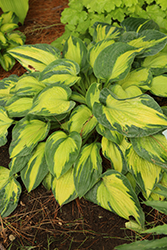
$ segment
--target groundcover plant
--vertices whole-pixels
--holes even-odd
[[[167,125],[166,107],[161,107],[148,93],[157,94],[163,97],[167,97],[167,55],[165,46],[167,42],[167,36],[159,31],[156,23],[144,19],[128,18],[123,21],[120,28],[103,23],[95,23],[93,41],[87,46],[78,38],[70,36],[65,44],[62,52],[49,44],[24,45],[12,49],[8,52],[23,65],[28,71],[20,77],[13,75],[0,81],[0,146],[6,144],[7,140],[8,128],[12,126],[12,140],[9,147],[10,160],[9,169],[0,166],[0,212],[2,217],[8,216],[17,206],[21,192],[21,186],[17,179],[19,175],[29,193],[41,183],[47,188],[52,190],[56,200],[61,206],[77,198],[83,197],[115,213],[129,221],[126,226],[145,233],[145,217],[139,199],[139,193],[148,205],[155,207],[159,205],[159,210],[163,212],[164,200],[164,191],[167,181],[167,156],[166,152],[167,140],[165,136]],[[106,170],[102,164],[105,157],[110,163],[110,167]]]
[[[8,12],[4,12],[0,17],[0,64],[3,68],[3,69],[7,71],[11,70],[15,63],[15,60],[8,52],[10,49],[24,44],[26,39],[25,35],[21,32],[18,30],[14,30],[18,28],[19,18],[13,11],[6,11]]]

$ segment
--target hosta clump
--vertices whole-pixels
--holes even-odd
[[[25,35],[18,30],[14,30],[19,27],[18,25],[19,19],[14,12],[11,11],[3,13],[0,17],[0,63],[4,70],[8,71],[9,70],[14,66],[15,62],[15,60],[8,52],[10,49],[24,44],[26,38]]]
[[[166,107],[161,108],[158,103],[147,93],[157,94],[163,97],[167,96],[167,79],[165,74],[167,70],[167,55],[165,46],[167,42],[167,36],[154,28],[158,26],[153,22],[143,20],[139,19],[135,20],[130,18],[123,21],[121,29],[104,23],[95,23],[93,42],[87,47],[80,39],[71,36],[66,40],[62,55],[57,48],[47,44],[25,45],[12,49],[8,52],[21,63],[29,72],[19,77],[13,75],[0,81],[0,146],[4,145],[7,141],[6,137],[10,126],[15,124],[12,130],[12,139],[9,149],[11,161],[8,169],[0,167],[1,186],[0,193],[1,200],[0,211],[2,216],[7,216],[14,210],[17,204],[21,190],[20,185],[16,179],[19,174],[28,192],[34,189],[41,183],[52,190],[56,200],[61,206],[77,198],[83,197],[115,213],[128,220],[134,218],[140,229],[144,228],[145,220],[138,196],[141,192],[146,201],[164,199],[160,189],[167,184],[167,156],[166,151],[167,141],[164,135],[167,125]],[[107,171],[104,170],[102,162],[105,157],[110,163]]]

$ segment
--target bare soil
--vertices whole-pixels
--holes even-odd
[[[48,191],[41,185],[30,193],[27,192],[19,177],[18,179],[22,185],[23,191],[17,208],[10,216],[2,219],[0,216],[0,250],[8,249],[13,250],[19,249],[56,250],[87,250],[112,250],[117,246],[126,243],[130,243],[136,240],[144,240],[142,236],[125,228],[125,220],[114,214],[94,204],[83,199],[78,199],[60,208],[55,200],[51,191]],[[67,6],[68,0],[29,0],[30,7],[24,25],[20,26],[20,30],[26,34],[26,44],[46,43],[50,43],[63,34],[65,26],[60,23],[60,17],[62,10]],[[10,161],[8,151],[9,144],[11,139],[11,132],[9,129],[8,143],[4,146],[0,148],[0,166],[8,167]],[[165,221],[166,217],[146,207],[143,207],[147,214],[146,220],[155,225]],[[0,67],[0,80],[12,74],[22,75],[26,70],[17,62],[12,71],[6,72]],[[147,235],[145,239],[152,239],[151,235]]]

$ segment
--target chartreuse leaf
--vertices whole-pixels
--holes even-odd
[[[143,227],[144,225],[144,214],[140,205],[139,201],[128,180],[124,175],[114,170],[107,170],[106,172],[102,174],[101,179],[85,196],[85,198],[104,208],[108,210],[116,213],[120,216],[128,220],[130,216],[133,216],[139,224]]]
[[[33,98],[29,97],[21,97],[21,98],[18,96],[14,96],[10,98],[7,102],[5,108],[7,110],[9,117],[22,117],[26,115],[28,113],[32,106],[33,100]]]
[[[101,51],[110,45],[116,42],[114,40],[109,38],[110,39],[103,40],[99,42],[97,42],[94,46],[93,45],[90,49],[88,53],[88,60],[92,68],[94,67],[94,62],[95,64],[96,59]]]
[[[88,192],[92,187],[99,179],[102,172],[102,160],[99,151],[101,146],[100,143],[98,143],[94,142],[94,143],[87,145],[89,144],[84,145],[77,160],[74,165],[74,180],[76,191],[80,198]]]
[[[56,177],[58,179],[63,175],[71,168],[75,161],[78,156],[81,147],[82,141],[81,136],[76,132],[72,132],[68,135],[62,131],[56,131],[49,136],[46,142],[46,147],[45,151],[48,168],[52,175]]]
[[[162,249],[167,247],[167,239],[165,236],[165,238],[153,240],[149,240],[137,241],[129,244],[125,244],[118,246],[115,247],[115,250],[135,250],[133,249],[138,250],[155,250],[153,249],[160,250],[162,247]]]
[[[5,186],[8,182],[9,176],[10,171],[8,170],[10,169],[0,166],[0,191],[4,185]]]
[[[94,28],[93,40],[97,43],[98,42],[108,38],[113,39],[114,39],[118,38],[123,31],[123,29],[121,28],[115,27],[110,25],[106,23],[95,22],[93,26]]]
[[[119,172],[124,173],[127,171],[126,166],[126,161],[123,153],[121,149],[118,144],[115,143],[111,141],[104,137],[103,136],[101,144],[102,146],[102,153],[111,163],[111,167],[115,169],[115,170]]]
[[[92,115],[92,111],[85,105],[79,105],[73,110],[70,116],[70,118],[68,124],[68,128],[70,132],[75,131],[79,133],[84,138],[94,129],[97,124],[97,122],[96,118]]]
[[[15,60],[13,56],[12,57],[9,53],[5,53],[1,55],[0,53],[0,63],[2,67],[5,71],[7,71],[11,70],[15,63]]]
[[[78,74],[80,70],[79,65],[75,62],[71,60],[63,58],[64,59],[58,59],[52,62],[47,66],[46,65],[45,69],[41,72],[39,80],[42,81],[43,84],[48,85],[48,86],[56,83],[63,84],[70,86],[74,85],[74,84],[81,78],[76,75]]]
[[[134,149],[139,156],[147,160],[148,161],[160,166],[164,168],[167,168],[167,141],[165,137],[162,133],[158,133],[153,135],[136,138],[131,138],[131,142],[133,146]]]
[[[85,70],[84,69],[87,65],[87,49],[85,45],[81,39],[77,37],[70,36],[66,41],[64,45],[63,52],[63,54],[64,58],[72,60],[76,62],[80,66],[81,70]]]
[[[161,201],[165,199],[166,197],[167,199],[167,172],[165,171],[164,170],[163,175],[161,181],[157,184],[155,188],[151,194],[149,198],[149,200],[160,200],[158,201],[162,200]]]
[[[90,109],[92,109],[95,102],[99,102],[100,88],[100,84],[95,82],[96,83],[92,83],[86,93],[86,103]]]
[[[7,52],[20,62],[20,64],[24,67],[29,71],[41,71],[49,64],[60,57],[60,51],[54,47],[48,44],[37,44],[33,45],[25,45],[13,48]]]
[[[33,103],[32,108],[29,112],[31,114],[46,116],[60,115],[69,112],[75,106],[75,102],[69,100],[70,97],[72,92],[70,88],[68,86],[56,84],[56,85],[49,87],[44,88],[39,94],[38,93],[34,99]]]
[[[157,76],[153,78],[150,88],[150,92],[154,94],[155,95],[163,97],[167,97],[167,79],[166,75],[159,75],[161,76]]]
[[[19,46],[24,45],[26,38],[26,36],[21,32],[17,30],[15,31],[11,32],[13,33],[8,33],[7,36],[8,41],[10,44],[10,46]]]
[[[136,181],[140,187],[143,191],[143,195],[148,199],[152,191],[155,187],[162,177],[162,168],[142,158],[134,151],[133,147],[130,147],[127,151],[126,156],[129,170],[133,175]]]
[[[167,36],[163,33],[160,32],[156,30],[145,30],[139,33],[137,38],[130,41],[128,44],[137,48],[143,48],[144,50],[141,56],[139,57],[143,57],[150,56],[156,54],[164,48],[167,42]]]
[[[134,31],[138,32],[138,33],[143,31],[144,30],[159,30],[159,28],[157,24],[158,23],[156,23],[152,20],[141,18],[129,17],[125,19],[121,22],[121,26],[127,31]]]
[[[139,68],[137,69],[132,71],[128,73],[128,75],[122,80],[118,81],[118,84],[120,84],[124,90],[130,86],[134,86],[133,85],[137,86],[143,90],[147,90],[150,89],[150,85],[152,80],[152,76],[151,71],[147,68]]]
[[[33,96],[37,94],[41,91],[46,87],[46,85],[38,80],[36,77],[30,75],[26,75],[28,76],[25,76],[19,79],[14,89],[17,95],[20,96]]]
[[[77,196],[78,196],[76,192],[74,183],[73,176],[74,169],[72,168],[70,168],[65,174],[58,179],[55,177],[53,178],[51,186],[52,186],[52,191],[54,196],[56,200],[59,204],[61,206],[68,203],[73,200],[77,198]]]
[[[1,18],[2,18],[1,23],[1,24],[10,23],[18,23],[19,20],[17,15],[15,14],[17,13],[11,10],[8,10],[4,13],[2,13]],[[1,0],[0,3],[1,5]]]
[[[6,24],[2,24],[0,28],[1,32],[5,33],[10,32],[15,29],[19,27],[17,24],[11,23],[4,23]]]
[[[0,47],[4,47],[7,46],[7,39],[3,32],[1,30],[0,33]]]
[[[9,164],[10,171],[9,176],[11,176],[21,171],[25,166],[29,160],[29,159],[31,156],[31,154],[28,155],[19,157],[17,157],[17,156],[11,159],[10,163]]]
[[[116,131],[109,130],[109,129],[98,123],[96,127],[96,131],[101,135],[105,137],[109,140],[115,143],[119,144],[121,143],[123,139],[123,135]]]
[[[166,73],[167,67],[167,53],[161,52],[160,52],[156,54],[155,55],[146,57],[143,61],[142,64],[143,67],[150,69],[153,75],[159,75],[163,73]]]
[[[0,81],[0,105],[5,106],[6,102],[13,96],[10,92],[11,89],[14,85],[15,87],[15,85],[19,78],[17,78],[19,77],[15,75],[11,75],[7,78],[4,78],[4,79]]]
[[[85,97],[81,94],[75,91],[73,91],[71,96],[70,99],[77,102],[84,104],[86,104],[86,102]]]
[[[45,142],[42,142],[38,144],[38,145],[32,153],[32,154],[28,162],[25,167],[21,170],[21,178],[23,182],[26,187],[27,191],[29,192],[37,187],[42,181],[47,174],[48,172],[47,164],[45,158]]]
[[[120,85],[116,83],[117,84],[111,85],[109,89],[114,93],[117,98],[121,99],[125,99],[141,95],[142,94],[143,94],[141,90],[136,86],[130,86],[124,90]]]
[[[30,154],[32,151],[36,146],[38,142],[44,140],[46,137],[49,131],[50,127],[50,122],[46,123],[40,120],[34,119],[27,120],[26,117],[18,121],[18,122],[15,126],[12,131],[12,141],[9,148],[10,158],[12,158],[16,156],[24,156]]]
[[[21,187],[20,183],[13,177],[9,177],[9,169],[5,170],[7,169],[4,170],[4,167],[0,167],[0,179],[2,179],[2,181],[0,185],[0,213],[2,217],[6,217],[12,213],[16,207],[17,207],[19,198],[22,190]]]
[[[111,130],[115,130],[124,135],[130,137],[146,136],[147,135],[154,134],[159,131],[167,127],[167,119],[165,115],[163,115],[162,111],[158,104],[148,95],[144,95],[126,100],[116,99],[112,93],[112,92],[105,88],[100,92],[100,103],[95,103],[93,107],[93,114],[101,125]]]
[[[8,129],[13,122],[13,120],[9,118],[7,114],[5,109],[1,106],[0,107],[0,146],[2,146],[6,144],[7,140],[6,135],[7,137],[8,131]]]
[[[130,70],[132,62],[133,62],[134,58],[137,54],[141,53],[142,49],[142,48],[137,49],[134,47],[128,44],[120,42],[117,42],[103,49],[98,55],[94,63],[93,70],[96,77],[111,83],[111,82],[120,80],[124,79]]]
[[[0,7],[2,8],[3,12],[11,11],[9,13],[12,12],[11,13],[11,18],[8,13],[8,15],[7,17],[4,17],[4,21],[9,23],[10,22],[14,22],[15,20],[14,14],[15,12],[18,17],[19,17],[19,21],[23,24],[29,7],[28,0],[24,0],[18,3],[18,0],[8,0],[6,1],[0,0]],[[12,14],[13,12],[13,16]]]

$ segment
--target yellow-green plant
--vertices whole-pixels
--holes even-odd
[[[165,74],[167,70],[167,54],[164,49],[167,42],[167,36],[158,30],[158,26],[151,20],[128,18],[121,23],[122,27],[117,27],[102,23],[95,23],[92,43],[87,47],[81,39],[71,36],[66,40],[62,55],[57,48],[47,44],[25,45],[9,50],[10,55],[19,61],[29,72],[19,77],[13,75],[0,81],[0,146],[4,145],[7,141],[8,128],[13,124],[15,124],[12,130],[12,140],[9,147],[10,160],[9,169],[0,166],[0,212],[3,217],[7,216],[16,208],[21,190],[21,186],[16,179],[19,174],[28,192],[34,189],[41,183],[52,190],[56,200],[61,206],[77,198],[83,197],[111,211],[128,220],[132,218],[136,221],[138,229],[144,230],[145,218],[138,196],[141,191],[146,201],[164,199],[163,195],[158,193],[158,185],[166,186],[167,152],[166,154],[167,140],[164,134],[167,128],[166,107],[162,109],[154,99],[145,92],[149,91],[155,93],[157,87],[161,96],[166,97],[167,81]],[[104,156],[110,163],[109,169],[105,172],[102,164]],[[161,82],[160,77],[164,77]]]
[[[8,71],[9,70],[14,66],[15,62],[15,60],[8,52],[10,49],[24,44],[26,38],[25,35],[18,30],[14,30],[19,27],[18,24],[19,19],[18,18],[14,12],[11,11],[3,13],[0,17],[0,63],[4,70]]]
[[[23,24],[29,8],[29,0],[0,0],[0,8],[4,11],[2,12],[7,12],[11,11],[15,13],[18,17],[19,18],[19,22],[21,22]]]

